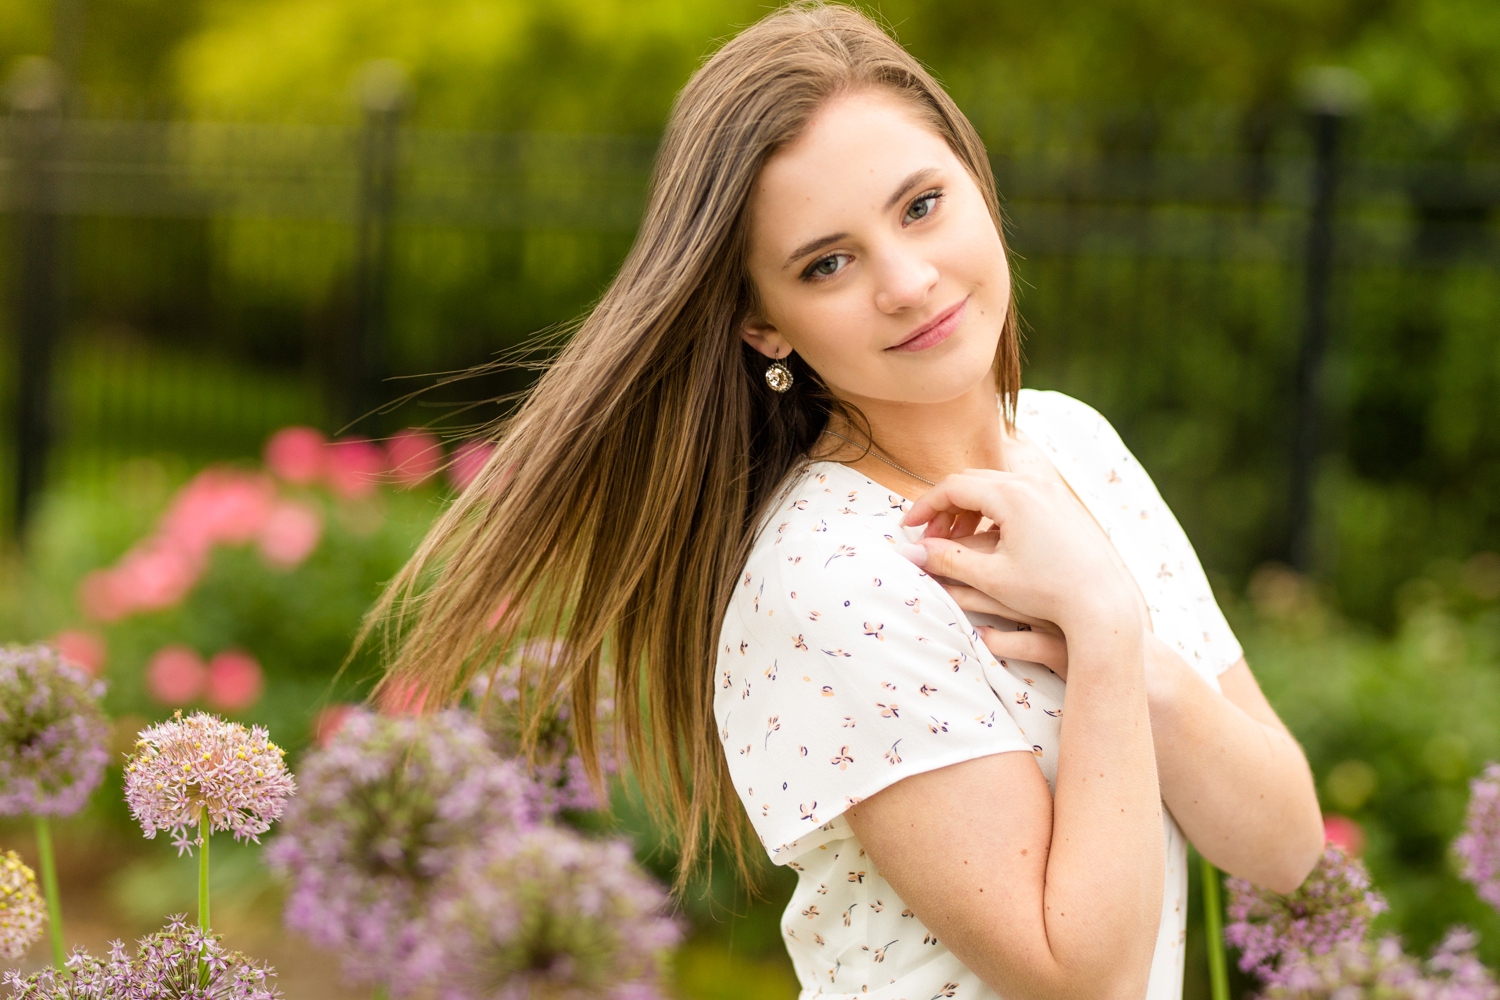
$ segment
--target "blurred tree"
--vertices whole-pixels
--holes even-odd
[[[50,22],[51,5],[39,3],[35,0],[0,0],[0,69],[4,69],[6,78],[10,74],[14,61],[21,56],[39,54],[49,51],[51,39]]]
[[[368,58],[395,57],[408,65],[417,88],[417,121],[442,126],[569,131],[652,132],[661,126],[676,88],[714,44],[769,9],[750,0],[436,0],[427,4],[409,0],[188,0],[166,5],[142,0],[88,0],[83,6],[82,84],[94,103],[151,109],[176,100],[199,115],[326,119],[349,116],[349,78]],[[1067,102],[1174,105],[1207,103],[1255,108],[1287,102],[1301,68],[1321,62],[1348,62],[1370,78],[1378,104],[1431,117],[1493,117],[1500,108],[1500,9],[1486,0],[1197,0],[1064,0],[1044,7],[1013,0],[880,0],[862,5],[882,18],[959,93]],[[49,49],[53,0],[0,0],[0,63]]]
[[[521,0],[375,0],[229,0],[212,8],[203,31],[186,41],[176,56],[177,80],[186,105],[207,116],[226,108],[268,117],[347,118],[350,112],[349,82],[357,68],[372,57],[394,57],[410,71],[415,95],[413,121],[428,126],[490,128],[504,130],[654,132],[664,120],[673,95],[716,37],[755,17],[755,5],[744,0],[571,0],[546,4]]]
[[[1367,77],[1379,102],[1430,119],[1446,119],[1450,124],[1461,118],[1495,120],[1500,114],[1500,6],[1488,0],[1409,0],[1391,5],[1386,16],[1367,26],[1349,48],[1350,62]]]
[[[961,4],[921,0],[887,0],[880,6],[908,45],[941,70],[956,88],[965,89],[983,78],[998,78],[1017,95],[1066,102],[1179,105],[1209,103],[1250,107],[1286,101],[1296,70],[1309,62],[1337,59],[1344,48],[1388,7],[1384,0],[1273,0],[1173,2],[1166,0],[1068,0],[1044,6],[1009,0],[990,0]]]

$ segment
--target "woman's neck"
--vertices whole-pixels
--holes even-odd
[[[876,482],[904,496],[916,497],[944,476],[969,468],[1006,469],[1007,441],[994,387],[983,385],[950,401],[936,404],[897,403],[885,400],[848,399],[868,420],[869,435],[861,427],[835,416],[814,454],[852,467]],[[866,454],[866,444],[874,444]]]

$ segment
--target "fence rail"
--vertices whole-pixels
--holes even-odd
[[[69,119],[34,107],[0,118],[0,215],[13,236],[0,250],[11,277],[11,339],[20,374],[11,429],[13,523],[19,527],[40,484],[46,451],[59,431],[52,359],[82,306],[62,292],[68,259],[113,267],[122,229],[173,244],[160,268],[188,267],[180,298],[212,299],[256,328],[276,294],[281,312],[317,317],[315,335],[336,360],[323,397],[298,411],[347,419],[390,397],[389,375],[483,361],[473,353],[414,363],[396,360],[395,340],[436,342],[467,326],[515,334],[576,314],[612,272],[643,209],[655,145],[650,138],[441,131],[400,125],[398,108],[369,109],[362,127]],[[1051,334],[1032,354],[1059,383],[1126,401],[1116,410],[1148,422],[1154,406],[1207,406],[1181,385],[1208,349],[1263,398],[1253,407],[1222,407],[1197,459],[1177,457],[1184,482],[1196,482],[1206,511],[1214,488],[1193,469],[1209,460],[1284,499],[1259,501],[1259,527],[1239,527],[1245,548],[1311,563],[1321,456],[1341,425],[1329,420],[1324,358],[1341,320],[1329,304],[1343,281],[1351,309],[1366,309],[1366,327],[1385,331],[1387,354],[1425,328],[1442,341],[1461,319],[1402,314],[1388,300],[1395,289],[1438,302],[1447,294],[1423,276],[1494,284],[1500,271],[1500,161],[1432,158],[1426,146],[1368,122],[1361,130],[1328,112],[1282,119],[1257,155],[1236,154],[1220,133],[1195,143],[1195,124],[1139,130],[1170,143],[1061,143],[1032,120],[992,156],[1029,317]],[[101,390],[99,406],[81,401],[64,437],[144,424],[104,413],[141,394]],[[245,260],[260,254],[256,281],[297,285],[283,272],[317,271],[316,291],[246,292]],[[1226,459],[1214,438],[1254,440],[1249,458]],[[78,385],[104,385],[109,373],[96,365]],[[225,436],[246,441],[259,410]],[[560,281],[564,287],[528,313],[526,307]],[[1098,369],[1125,371],[1101,390]],[[1362,404],[1344,387],[1345,409]],[[115,244],[96,235],[113,226]]]
[[[1074,155],[1036,152],[994,156],[994,165],[1020,250],[1293,259],[1300,255],[1317,162],[1312,154],[1279,154],[1258,160],[1220,155]],[[64,216],[293,219],[353,224],[361,215],[362,129],[353,127],[76,120],[60,123],[49,170],[55,187],[48,210]],[[397,142],[395,222],[487,229],[633,231],[641,212],[654,146],[650,140],[625,137],[467,133],[408,128]],[[1348,263],[1407,262],[1439,246],[1479,266],[1500,267],[1500,241],[1492,238],[1491,215],[1500,201],[1500,163],[1356,159],[1342,165],[1338,251]],[[34,206],[16,154],[23,125],[0,120],[0,211],[17,212]],[[1150,238],[1140,239],[1142,215],[1151,216]]]

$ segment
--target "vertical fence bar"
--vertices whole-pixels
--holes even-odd
[[[387,373],[388,309],[391,218],[395,202],[399,127],[408,92],[404,70],[391,60],[377,60],[364,66],[358,82],[358,94],[365,116],[360,148],[354,316],[348,353],[341,361],[343,419],[348,424],[368,415],[386,401],[382,383]]]
[[[1305,92],[1315,153],[1304,269],[1304,323],[1297,362],[1295,386],[1295,426],[1288,511],[1288,562],[1298,570],[1309,571],[1313,562],[1314,522],[1313,496],[1321,447],[1322,379],[1328,339],[1330,290],[1334,252],[1334,218],[1339,183],[1341,143],[1347,122],[1362,101],[1364,83],[1351,71],[1335,67],[1322,67],[1307,78]]]
[[[14,429],[15,463],[11,531],[18,543],[24,540],[26,527],[43,484],[53,432],[52,391],[53,361],[62,324],[60,291],[56,175],[55,163],[61,141],[63,80],[55,64],[38,56],[20,62],[10,81],[12,154],[15,165],[14,211],[15,255],[15,284],[12,295],[17,377]]]

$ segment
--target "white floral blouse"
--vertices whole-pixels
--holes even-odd
[[[771,859],[798,871],[798,886],[782,920],[784,938],[802,986],[802,997],[874,997],[880,1000],[993,1000],[994,994],[928,931],[876,870],[842,815],[848,807],[903,778],[991,753],[1030,752],[1050,784],[1055,781],[1065,684],[1042,665],[994,659],[965,615],[937,583],[895,551],[893,541],[921,534],[899,528],[910,502],[844,465],[814,461],[793,474],[766,519],[725,617],[718,660],[715,714],[734,784]],[[1156,634],[1176,647],[1210,685],[1242,656],[1240,647],[1217,605],[1193,548],[1146,473],[1102,415],[1059,392],[1021,391],[1017,427],[1045,453],[1109,535],[1146,597]],[[1186,842],[1174,820],[1164,812],[1167,886],[1147,1000],[1174,1000],[1181,995],[1187,900]]]

